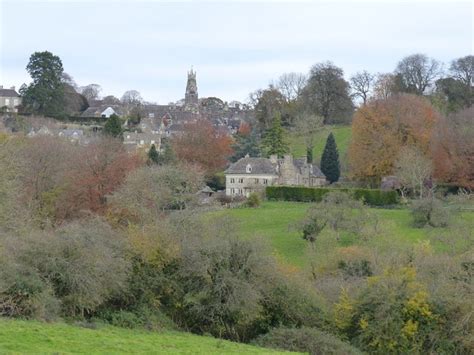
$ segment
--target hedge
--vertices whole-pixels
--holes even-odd
[[[367,204],[371,206],[384,206],[397,204],[399,200],[399,194],[395,191],[384,191],[377,189],[347,188],[323,188],[301,187],[279,186],[268,186],[266,189],[266,193],[267,199],[272,200],[294,201],[303,202],[320,202],[327,193],[335,191],[339,191],[347,193],[355,199],[362,200]]]

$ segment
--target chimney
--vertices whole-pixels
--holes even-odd
[[[10,89],[15,91],[15,86],[12,86]]]
[[[3,89],[3,85],[0,85],[0,89]]]
[[[270,162],[273,164],[277,164],[277,155],[270,155]]]

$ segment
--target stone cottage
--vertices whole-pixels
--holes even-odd
[[[18,112],[17,106],[18,107],[21,103],[21,98],[17,92],[16,91],[14,86],[8,89],[3,88],[2,84],[1,86],[0,84],[0,108],[6,107],[6,110],[12,112]]]
[[[295,159],[290,155],[286,155],[281,160],[272,155],[269,159],[265,158],[253,158],[246,156],[230,166],[225,172],[226,182],[226,195],[231,196],[242,195],[247,197],[253,192],[261,191],[267,186],[275,185],[290,186],[305,186],[309,187],[322,186],[327,183],[324,175],[317,166],[307,163],[305,158]]]

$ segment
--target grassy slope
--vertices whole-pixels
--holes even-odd
[[[314,140],[315,145],[313,153],[314,162],[319,165],[320,159],[328,136],[330,132],[333,132],[339,152],[341,160],[341,165],[346,166],[346,155],[351,136],[351,126],[326,126],[323,130],[317,133]],[[306,155],[306,149],[302,138],[294,134],[289,134],[288,139],[293,156],[298,157]]]
[[[187,333],[169,332],[158,333],[141,330],[129,330],[109,326],[97,329],[88,329],[61,323],[50,324],[33,321],[6,320],[0,318],[0,353],[75,353],[100,354],[107,353],[111,354],[126,353],[148,353],[171,354],[181,353],[196,354],[207,354],[276,353],[270,349],[266,349],[212,338],[193,335]]]
[[[235,218],[238,224],[239,234],[244,237],[250,237],[259,236],[270,241],[271,246],[278,257],[290,264],[300,267],[305,265],[307,261],[305,254],[307,244],[295,230],[289,226],[302,219],[310,205],[309,203],[284,202],[264,202],[260,208],[256,209],[244,208],[227,210],[222,212]],[[372,209],[373,213],[378,217],[381,224],[390,231],[389,240],[376,240],[373,245],[382,248],[388,248],[392,245],[402,246],[412,244],[420,240],[429,239],[429,229],[412,228],[409,209]],[[345,246],[358,242],[342,238],[341,242],[333,247]],[[474,220],[474,214],[470,213],[469,219]]]

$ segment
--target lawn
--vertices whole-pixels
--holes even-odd
[[[28,353],[32,354],[45,353],[63,353],[104,354],[135,353],[174,354],[178,353],[199,354],[206,354],[279,353],[270,349],[261,348],[208,337],[192,335],[188,333],[172,332],[168,331],[160,333],[142,330],[132,330],[106,326],[95,329],[91,329],[60,323],[43,323],[35,321],[8,320],[0,318],[0,353]]]
[[[222,213],[233,217],[237,225],[239,235],[246,238],[261,237],[269,242],[276,256],[286,263],[299,267],[305,266],[307,262],[306,252],[307,242],[302,239],[300,234],[291,226],[304,217],[311,203],[285,202],[273,202],[267,201],[259,208],[241,208],[226,210]],[[384,237],[373,241],[371,245],[378,248],[389,248],[393,246],[409,246],[421,240],[430,239],[429,229],[412,227],[412,218],[408,209],[382,209],[372,208],[371,212],[385,230]],[[343,237],[334,247],[340,247],[357,244],[357,240]],[[465,217],[474,222],[474,212]],[[442,250],[442,247],[433,242],[434,247],[438,250]]]
[[[347,160],[346,154],[347,152],[351,137],[351,126],[325,126],[322,130],[315,135],[314,142],[315,146],[313,150],[313,158],[315,163],[319,165],[320,159],[328,136],[331,131],[334,135],[339,152],[342,166],[346,166]],[[295,134],[289,134],[288,139],[290,146],[290,150],[294,157],[306,156],[306,147],[302,138]]]

